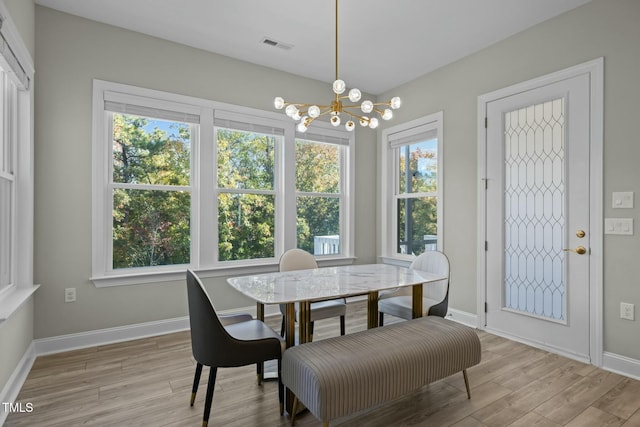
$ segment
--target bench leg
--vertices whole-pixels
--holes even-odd
[[[293,426],[294,425],[296,413],[297,413],[298,399],[297,397],[294,397],[291,414],[291,426]]]
[[[471,397],[468,376],[465,368],[462,372],[464,377],[464,380],[468,398],[469,400]]]

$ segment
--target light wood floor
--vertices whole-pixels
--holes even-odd
[[[568,426],[573,427],[640,426],[640,382],[489,334],[478,331],[483,350],[482,363],[468,370],[472,393],[471,401],[466,398],[462,373],[429,385],[404,398],[350,418],[337,421],[331,425],[379,427],[397,426],[464,427],[489,426],[537,427]],[[208,369],[204,371],[195,406],[189,407],[190,389],[195,367],[188,332],[184,332],[122,343],[91,348],[37,358],[19,396],[20,402],[33,404],[33,413],[10,414],[5,426],[197,426],[201,424]],[[242,368],[220,369],[214,395],[210,427],[289,426],[289,416],[279,417],[276,382],[269,382],[257,387],[254,365]],[[363,329],[366,322],[365,304],[359,302],[348,305],[347,333]],[[316,323],[315,339],[337,335],[339,330],[337,318]],[[296,417],[296,426],[303,427],[322,425],[308,412]],[[280,318],[272,318],[267,322],[278,331]]]

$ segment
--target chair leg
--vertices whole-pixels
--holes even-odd
[[[207,427],[211,409],[216,377],[217,371],[217,367],[211,366],[210,371],[209,378],[204,411],[203,422],[202,426]]]
[[[263,382],[264,378],[264,373],[263,375],[264,367],[264,362],[258,362],[256,365],[257,378],[257,382],[259,386],[261,386]]]
[[[314,321],[311,321],[309,325],[309,342],[311,342],[313,341],[314,325]]]
[[[196,368],[192,390],[191,398],[190,402],[190,406],[193,406],[196,396],[197,391],[201,376],[203,365],[199,363],[197,363]]]
[[[281,359],[282,358],[278,359],[278,391],[279,405],[280,415],[281,417],[284,413],[284,386],[282,382],[281,375]]]
[[[343,315],[344,316],[340,316],[340,333],[341,335],[345,335],[346,328],[345,325],[345,316]]]
[[[282,316],[281,329],[280,333],[281,337],[284,337],[285,335],[285,318],[286,317]]]
[[[379,312],[378,314],[379,318],[379,326],[382,327],[384,323],[384,314],[383,312]]]
[[[464,377],[464,380],[468,398],[469,400],[471,397],[468,376],[465,368],[462,372]]]

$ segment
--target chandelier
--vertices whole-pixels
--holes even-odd
[[[357,104],[362,96],[361,91],[355,87],[351,89],[344,95],[347,90],[346,83],[338,77],[338,0],[335,0],[335,80],[332,86],[335,96],[330,105],[287,102],[281,97],[276,97],[274,101],[274,107],[279,110],[284,108],[287,116],[298,122],[297,128],[298,132],[306,132],[310,124],[317,118],[328,114],[332,125],[338,127],[341,123],[341,114],[348,116],[345,125],[346,130],[353,131],[356,125],[356,120],[362,126],[374,129],[378,127],[379,121],[376,115],[385,120],[390,120],[393,116],[393,110],[400,108],[402,100],[398,97],[393,97],[389,102],[379,102],[375,103],[369,100],[364,100],[361,104]]]

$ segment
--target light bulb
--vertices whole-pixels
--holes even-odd
[[[345,127],[347,131],[353,131],[355,127],[355,123],[351,120],[350,120],[346,122]]]
[[[342,94],[346,89],[346,85],[344,81],[339,79],[337,80],[335,80],[333,84],[333,89],[334,93],[338,94]]]
[[[302,133],[306,132],[308,127],[307,126],[304,121],[302,122],[300,122],[297,126],[297,130]]]
[[[360,118],[359,122],[361,126],[365,127],[367,126],[369,122],[369,118],[365,116]]]
[[[383,120],[389,120],[393,117],[393,113],[391,109],[385,109],[384,112],[381,117],[382,117]]]
[[[390,102],[390,105],[392,109],[399,109],[401,106],[401,101],[400,97],[393,97]]]
[[[296,109],[295,113],[291,116],[292,119],[296,121],[300,120],[301,118],[300,111]]]
[[[334,126],[339,126],[341,122],[340,117],[337,115],[333,115],[330,120],[331,124]]]
[[[315,118],[319,117],[320,113],[320,109],[318,106],[314,105],[312,106],[310,106],[308,110],[308,113],[310,117]]]
[[[281,97],[276,97],[274,100],[274,107],[279,110],[283,108],[285,104],[285,102],[283,98]]]
[[[359,89],[355,88],[354,88],[349,91],[349,95],[348,96],[350,101],[356,103],[354,102],[358,102],[361,98],[361,92]]]
[[[368,113],[372,112],[374,107],[372,102],[368,100],[366,100],[361,104],[361,108],[362,112],[367,113]]]
[[[295,113],[296,114],[298,110],[296,106],[289,104],[285,109],[285,114],[289,117],[293,117]]]
[[[369,121],[369,126],[372,130],[373,129],[377,128],[379,124],[378,119],[375,118],[371,118]]]

